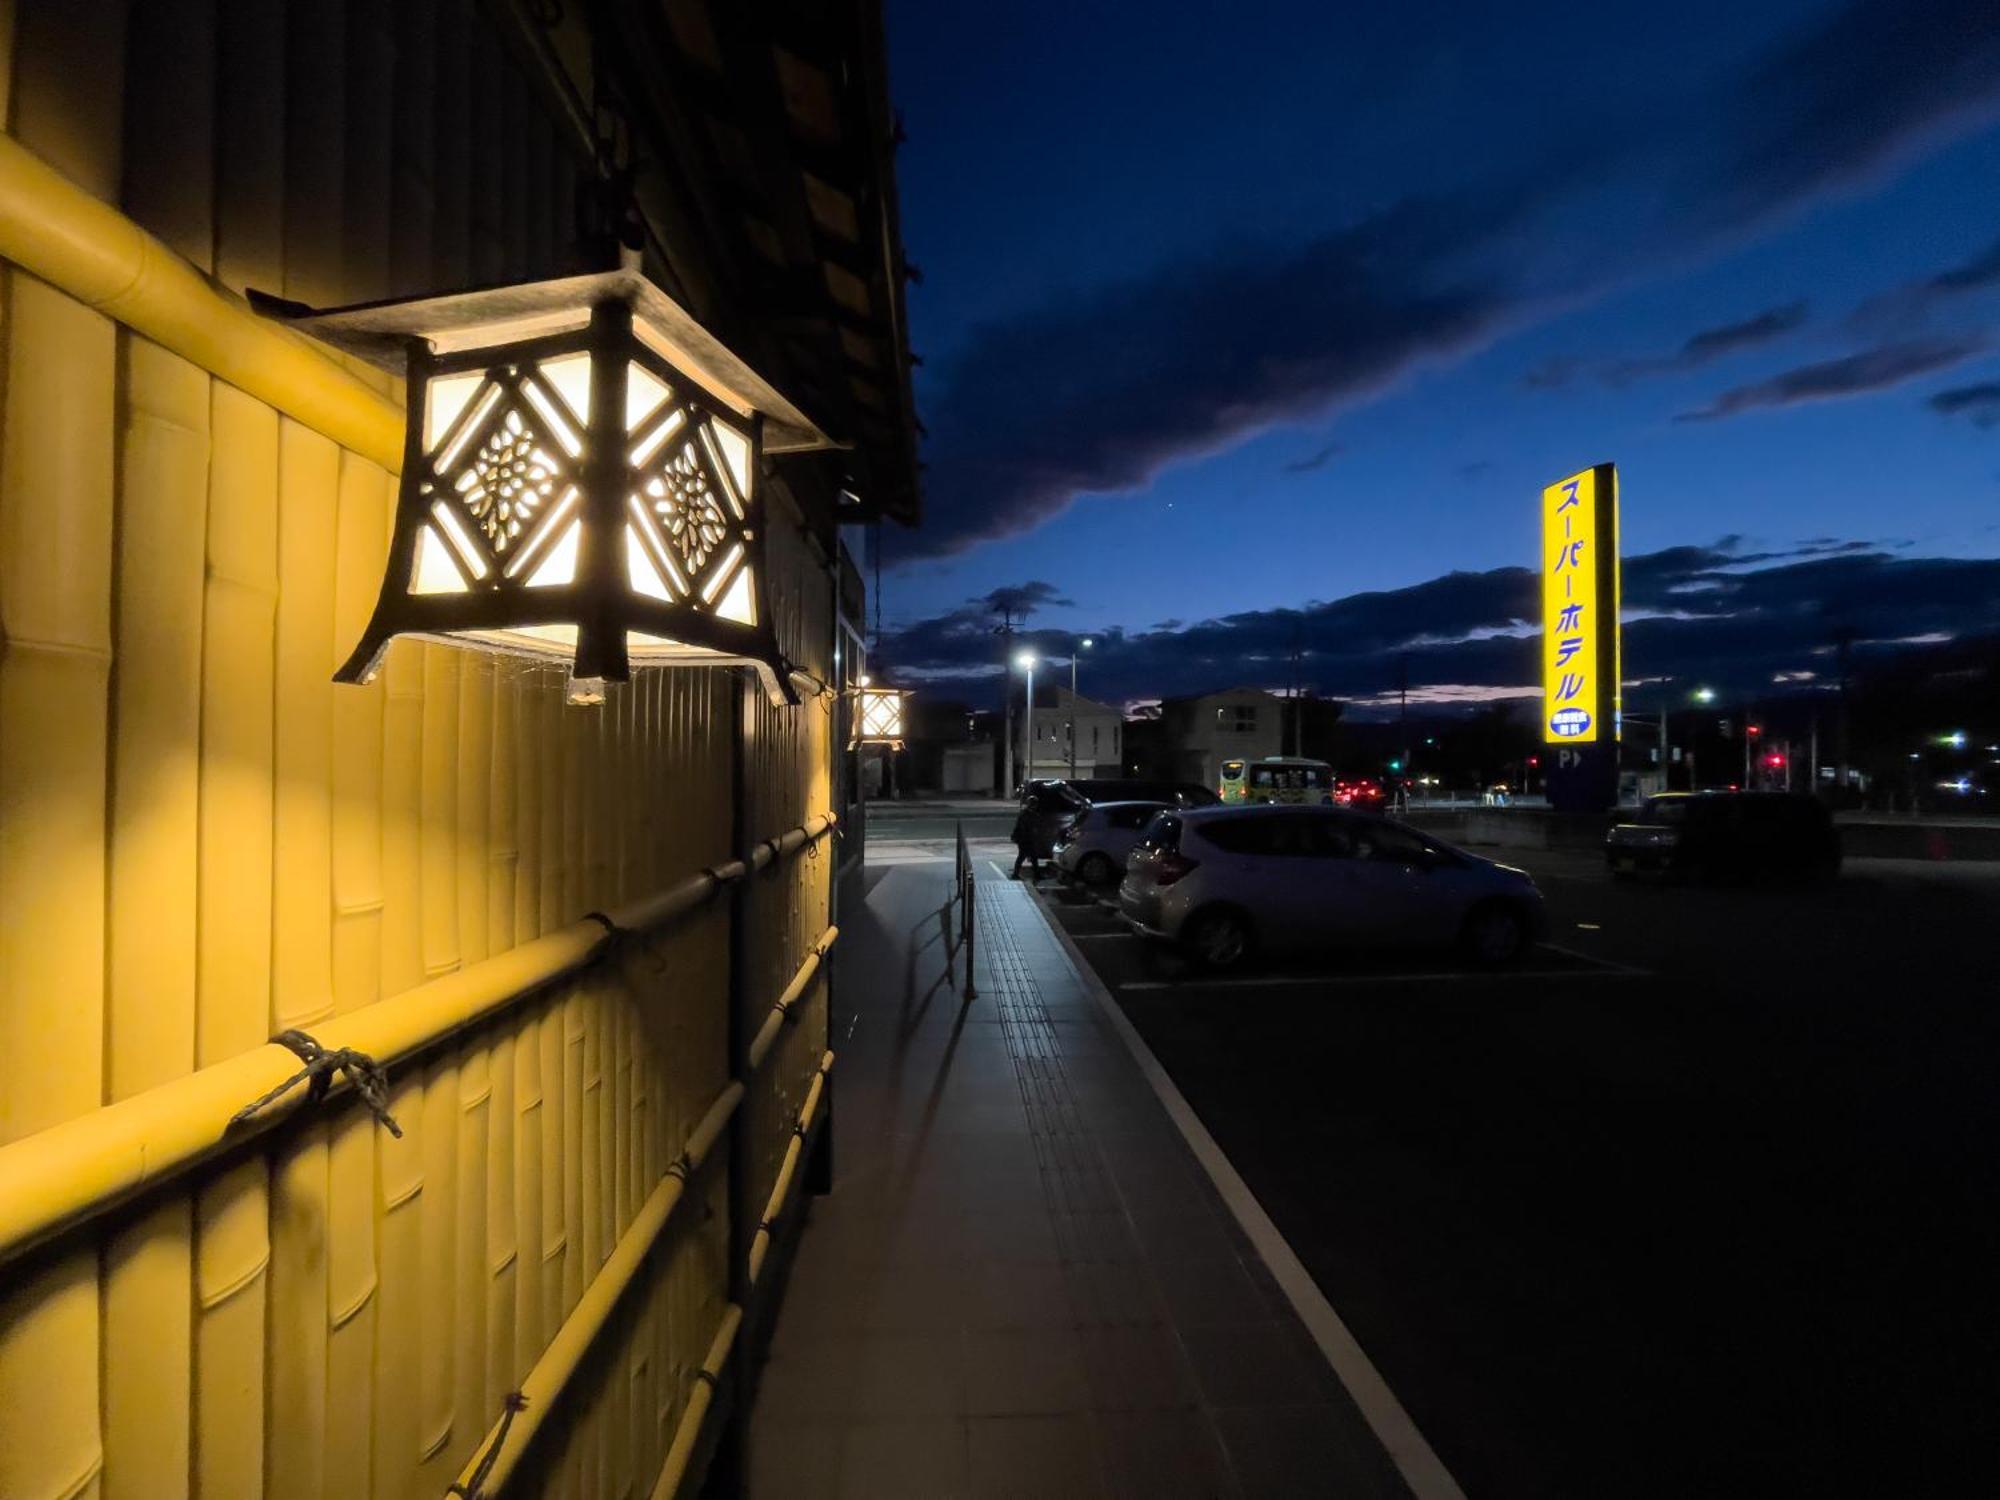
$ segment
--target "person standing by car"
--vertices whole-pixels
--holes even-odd
[[[1043,857],[1041,842],[1043,818],[1039,817],[1031,804],[1031,799],[1024,798],[1010,837],[1018,849],[1010,879],[1020,879],[1023,863],[1029,864],[1033,875],[1038,878],[1041,873],[1041,861]]]

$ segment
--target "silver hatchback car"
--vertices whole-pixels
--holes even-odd
[[[1254,954],[1277,956],[1330,948],[1456,946],[1472,961],[1493,966],[1516,960],[1547,933],[1543,900],[1528,873],[1461,851],[1394,821],[1337,808],[1257,806],[1163,812],[1153,819],[1130,857],[1119,893],[1120,914],[1139,933],[1174,941],[1200,965],[1217,970],[1238,966]]]

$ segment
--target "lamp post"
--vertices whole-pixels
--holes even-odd
[[[1076,779],[1077,769],[1076,761],[1077,675],[1078,657],[1081,651],[1091,648],[1094,643],[1092,638],[1086,637],[1080,639],[1070,658],[1071,676],[1071,692],[1069,726],[1069,775],[1072,780]]]
[[[1024,785],[1033,778],[1033,752],[1034,736],[1033,713],[1033,675],[1037,660],[1033,651],[1023,651],[1016,657],[1016,664],[1023,670],[1026,680],[1026,701],[1022,781]]]

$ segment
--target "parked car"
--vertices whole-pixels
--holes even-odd
[[[1118,899],[1122,916],[1140,934],[1172,941],[1203,967],[1228,970],[1252,958],[1344,947],[1458,946],[1472,961],[1497,966],[1517,959],[1546,933],[1542,897],[1527,873],[1460,850],[1396,822],[1343,808],[1301,806],[1224,808],[1158,813],[1128,860]]]
[[[1119,879],[1129,855],[1153,817],[1168,808],[1159,801],[1091,803],[1077,812],[1058,836],[1053,856],[1060,874],[1093,886],[1110,886]]]
[[[1772,875],[1825,880],[1839,873],[1842,856],[1839,834],[1826,807],[1809,795],[1771,792],[1662,793],[1648,799],[1634,821],[1615,824],[1605,839],[1607,864],[1615,876],[1654,871],[1711,879]]]
[[[1211,806],[1221,800],[1214,790],[1197,783],[1135,778],[1045,778],[1023,784],[1023,796],[1031,787],[1053,787],[1072,797],[1078,804],[1123,801],[1152,801],[1171,806],[1186,807]]]

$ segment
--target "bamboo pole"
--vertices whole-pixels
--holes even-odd
[[[0,1052],[14,1061],[0,1080],[0,1143],[88,1113],[102,1100],[104,1038],[105,825],[114,503],[115,330],[97,315],[25,276],[8,272],[4,445],[0,450],[0,725],[0,953]],[[43,1495],[81,1493],[101,1467],[98,1262],[95,1246],[75,1251],[0,1295],[0,1457],[0,1494]]]
[[[331,442],[294,422],[280,419],[278,437],[276,626],[274,635],[272,885],[270,1032],[316,1026],[332,1012],[331,686],[335,512],[340,457]],[[331,1209],[326,1123],[317,1119],[285,1141],[272,1163],[266,1469],[302,1500],[317,1500],[325,1491],[328,1326],[327,1246]]]
[[[118,734],[112,746],[106,1007],[106,1095],[121,1099],[191,1071],[194,1065],[197,924],[196,887],[185,875],[197,860],[202,599],[208,482],[209,376],[146,340],[126,339],[125,422],[120,455],[115,706]],[[182,1500],[187,1495],[192,1353],[192,1207],[185,1199],[172,1199],[113,1234],[104,1246],[102,1311],[105,1346],[148,1349],[150,1360],[103,1362],[104,1500]]]
[[[731,1302],[726,1309],[702,1366],[696,1375],[687,1406],[651,1493],[652,1500],[677,1500],[689,1478],[691,1462],[746,1311],[743,1307]],[[830,1051],[823,1053],[796,1121],[796,1127],[782,1168],[765,1207],[763,1220],[751,1250],[748,1279],[753,1291],[768,1253],[772,1228],[784,1210],[806,1141],[810,1137],[835,1055]]]
[[[614,1306],[635,1278],[712,1148],[741,1106],[760,1061],[753,1058],[744,1077],[728,1083],[691,1134],[677,1167],[663,1176],[578,1297],[570,1313],[519,1388],[527,1404],[509,1420],[496,1421],[457,1477],[460,1484],[470,1486],[478,1469],[486,1467],[480,1494],[498,1495],[544,1423],[551,1401],[566,1388],[576,1369],[608,1321]],[[836,929],[829,927],[771,1010],[771,1020],[780,1024],[838,937]],[[824,1053],[800,1117],[802,1131],[810,1128],[834,1054]],[[782,1207],[793,1173],[783,1172],[764,1213],[766,1222],[774,1221]],[[762,1255],[752,1255],[753,1273],[762,1266]]]
[[[297,1059],[283,1047],[268,1045],[237,1053],[191,1074],[0,1148],[0,1261],[209,1157],[243,1133],[226,1129],[231,1114],[297,1070]],[[385,1064],[433,1045],[523,998],[590,960],[606,940],[603,924],[587,919],[404,993],[327,1022],[318,1035],[326,1047],[355,1047]],[[639,932],[673,922],[707,903],[723,885],[746,874],[746,862],[732,861],[716,870],[693,873],[665,892],[607,914],[620,931]],[[789,853],[826,835],[835,820],[827,813],[778,840]],[[260,1119],[276,1122],[298,1106],[301,1090],[272,1103]]]
[[[401,409],[348,373],[310,344],[252,313],[245,304],[217,290],[187,263],[112,207],[70,182],[11,136],[0,136],[0,257],[116,322],[121,323],[392,473],[400,469],[404,420]]]

